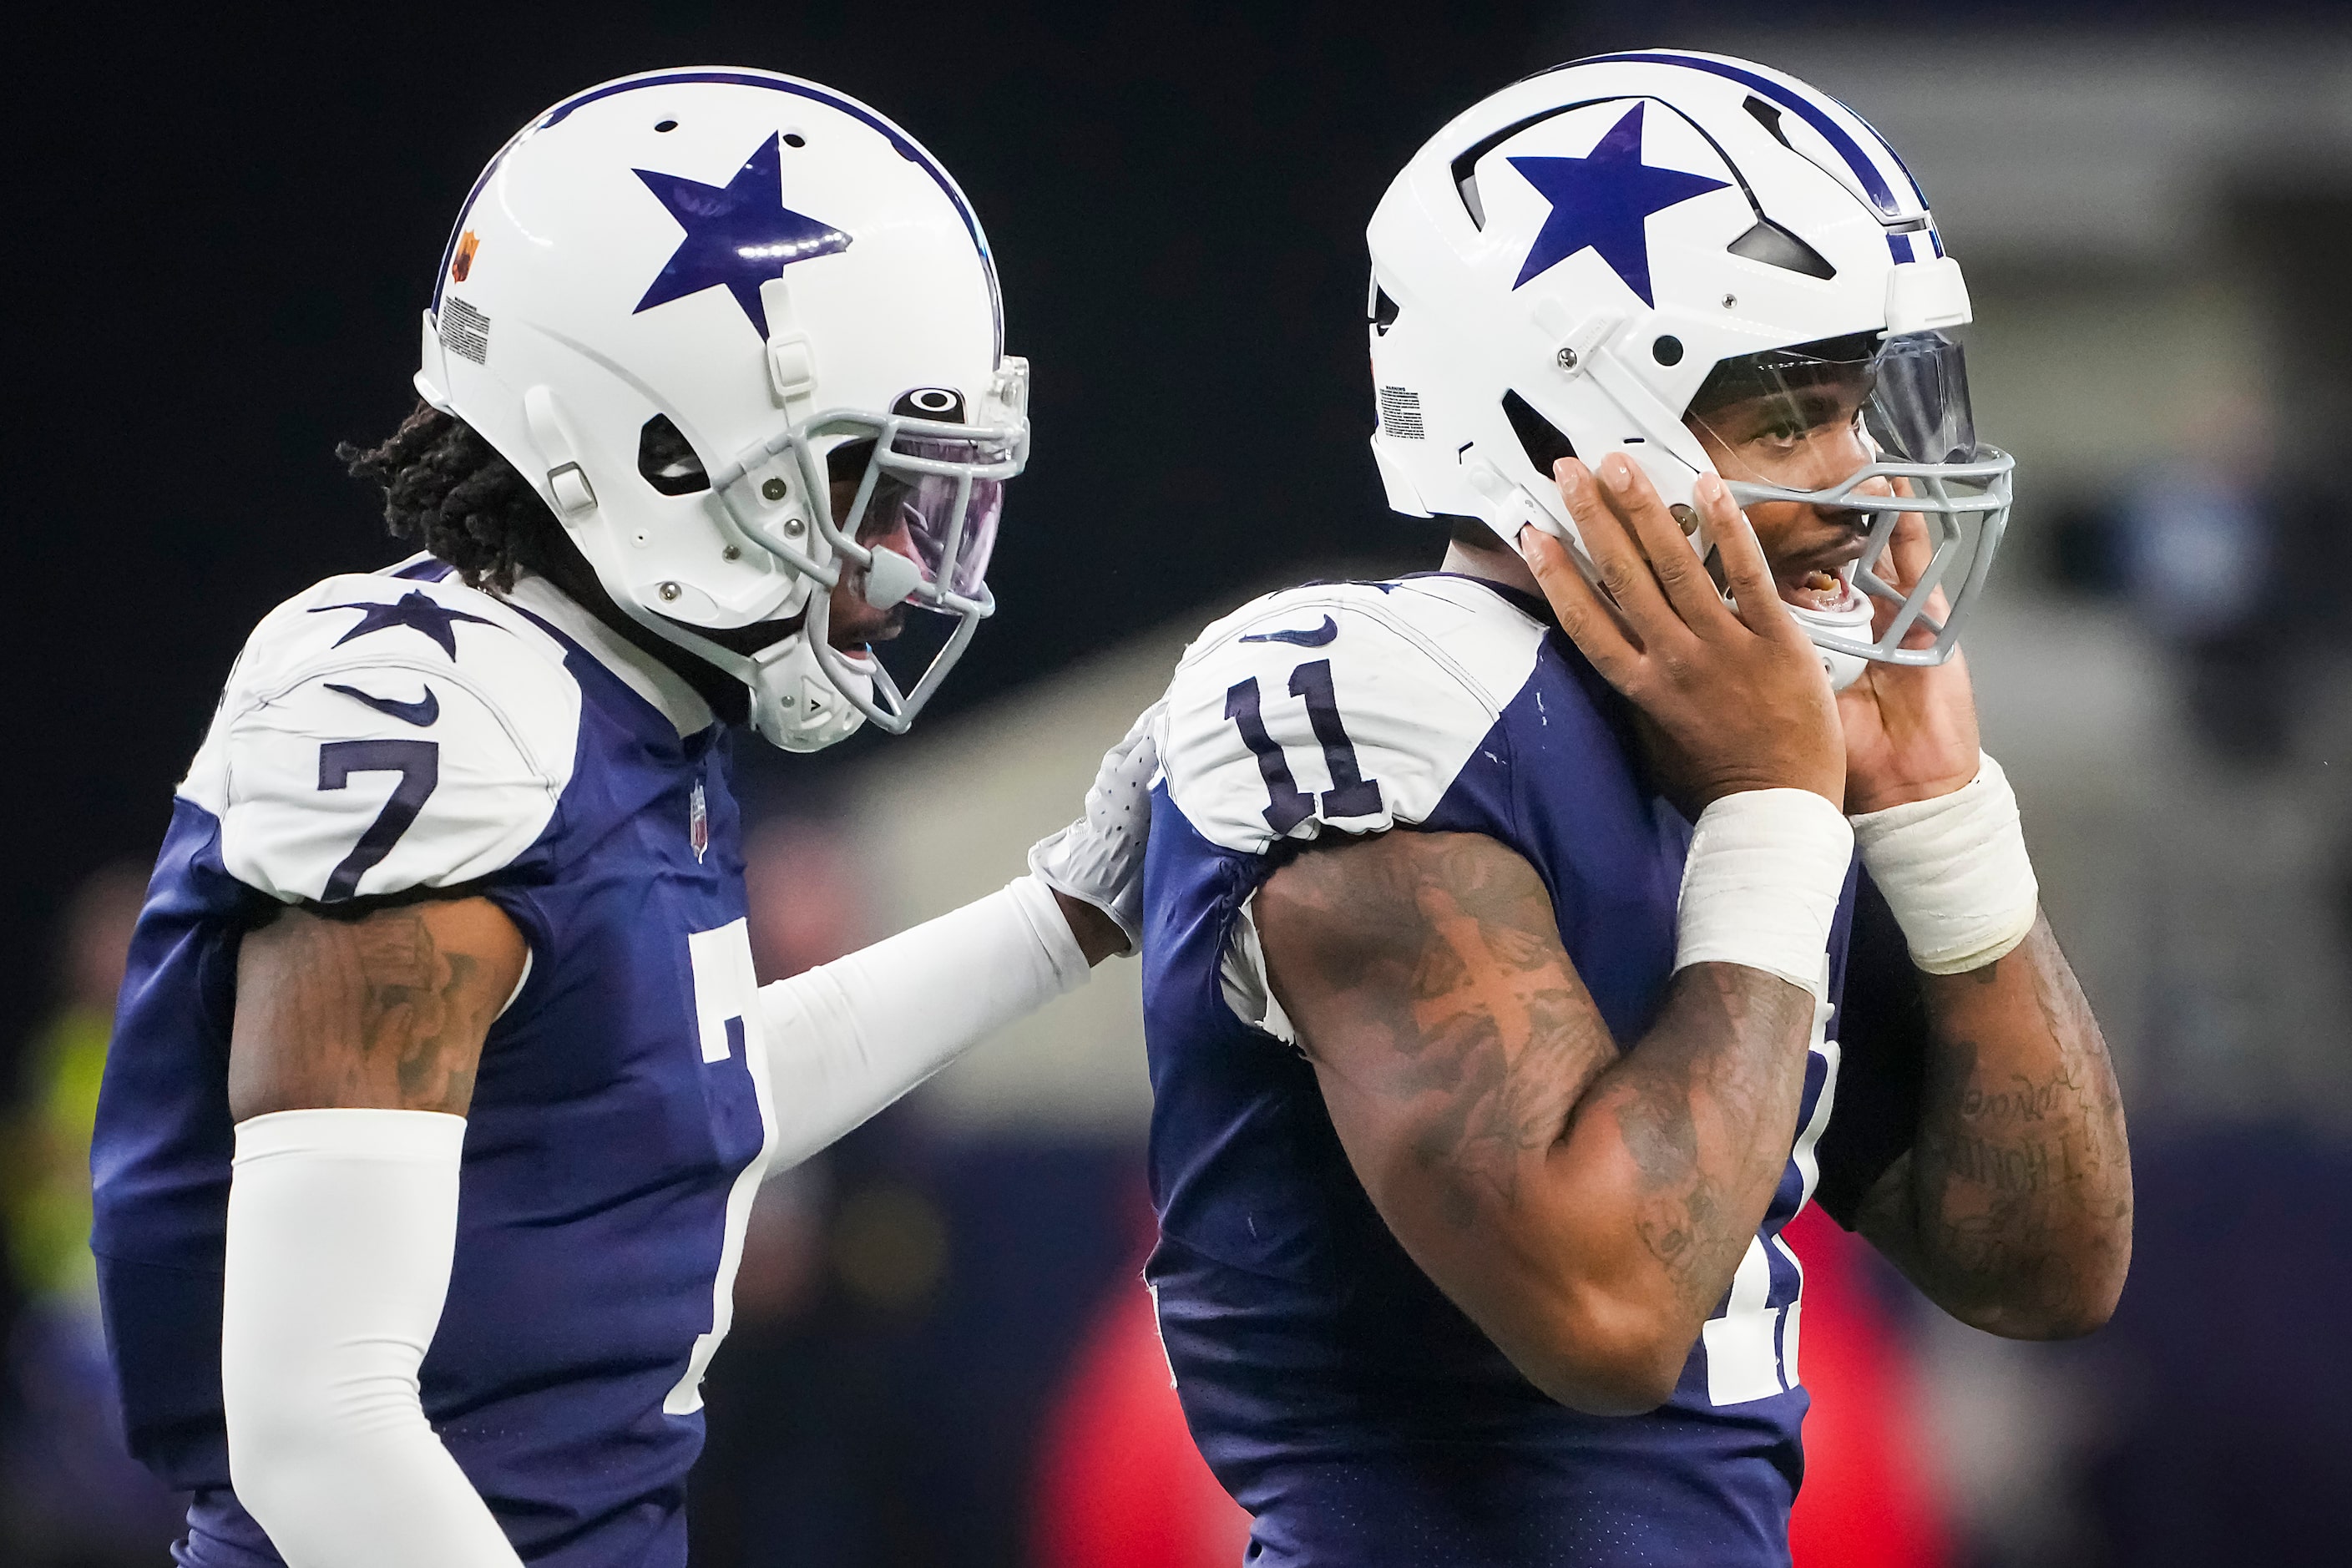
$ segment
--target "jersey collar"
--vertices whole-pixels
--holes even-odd
[[[707,730],[716,720],[710,705],[673,668],[619,636],[544,576],[521,571],[504,597],[551,624],[662,714],[683,738]]]
[[[1557,627],[1557,619],[1549,603],[1539,595],[1475,574],[1437,570],[1402,574],[1396,581],[1407,581],[1428,578],[1452,578],[1473,583],[1489,591],[1543,625]]]

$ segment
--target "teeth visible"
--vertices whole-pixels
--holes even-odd
[[[1809,590],[1822,593],[1835,593],[1841,590],[1843,584],[1834,574],[1825,570],[1815,570],[1806,575],[1803,586]]]

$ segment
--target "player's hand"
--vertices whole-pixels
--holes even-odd
[[[1032,847],[1028,859],[1033,873],[1066,901],[1087,906],[1116,928],[1105,937],[1082,927],[1083,910],[1072,924],[1091,962],[1114,952],[1134,952],[1139,948],[1144,857],[1151,812],[1150,787],[1159,767],[1159,746],[1165,709],[1164,698],[1145,710],[1121,741],[1106,752],[1079,818]]]
[[[1957,651],[1941,666],[1917,668],[1872,661],[1859,679],[1836,698],[1846,752],[1846,812],[1856,815],[1948,794],[1970,783],[1979,769],[1979,731],[1971,685],[1963,657]],[[1880,563],[1880,573],[1906,595],[1933,557],[1926,521],[1917,513],[1903,514]],[[1884,599],[1874,601],[1874,635],[1883,635],[1897,607]],[[1939,588],[1929,600],[1928,613],[1942,620],[1949,613],[1947,599]],[[1924,627],[1914,627],[1906,646],[1928,646],[1934,638]],[[1909,495],[1907,481],[1897,481],[1899,494]]]
[[[1532,528],[1522,534],[1523,552],[1566,632],[1603,676],[1649,718],[1664,747],[1659,760],[1694,815],[1717,798],[1741,791],[1788,787],[1811,789],[1834,803],[1844,801],[1844,751],[1832,695],[1818,656],[1781,601],[1752,529],[1715,475],[1702,477],[1695,497],[1714,538],[1734,605],[1727,604],[1643,473],[1622,454],[1611,455],[1597,476],[1576,458],[1561,458],[1554,473],[1607,599],[1584,576],[1561,543]]]

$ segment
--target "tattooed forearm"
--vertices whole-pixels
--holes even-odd
[[[1719,1299],[1760,1222],[1785,1161],[1801,1095],[1803,1057],[1787,1048],[1808,1037],[1812,999],[1793,986],[1737,966],[1705,963],[1678,975],[1659,1026],[1602,1076],[1592,1099],[1608,1108],[1642,1185],[1636,1234],[1674,1283],[1685,1310],[1704,1313]]]
[[[1793,1135],[1813,1002],[1801,987],[1737,965],[1698,964],[1678,975],[1649,1032],[1622,1052],[1562,949],[1547,889],[1523,858],[1484,837],[1399,833],[1307,852],[1276,875],[1255,906],[1273,986],[1317,1071],[1336,1130],[1374,1204],[1413,1257],[1538,1384],[1584,1409],[1645,1407],[1664,1396],[1704,1318],[1722,1296],[1769,1202]],[[1623,1352],[1640,1367],[1631,1382],[1583,1381],[1576,1358]]]
[[[509,921],[484,900],[396,906],[349,921],[293,910],[247,935],[241,952],[230,1076],[232,1111],[239,1120],[268,1110],[310,1107],[359,1107],[465,1112],[470,1102],[482,1039],[520,974],[524,944]]]
[[[1916,1144],[1880,1182],[1864,1205],[1860,1226],[1955,1316],[1995,1331],[2032,1338],[2085,1331],[2111,1312],[2129,1259],[2133,1197],[2120,1094],[2095,1018],[2045,923],[2039,922],[2024,945],[1993,965],[1927,982],[1931,1029],[1929,1070]]]
[[[1954,1180],[1972,1182],[2003,1194],[2022,1195],[2037,1194],[2053,1183],[2053,1143],[2036,1140],[2007,1144],[1960,1134],[1950,1139],[1941,1151],[1948,1175]],[[2062,1145],[2057,1157],[2063,1163],[2064,1156]]]

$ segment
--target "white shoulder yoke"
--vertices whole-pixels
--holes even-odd
[[[1545,626],[1482,583],[1433,574],[1390,582],[1307,585],[1259,598],[1213,625],[1187,649],[1170,690],[1163,765],[1171,799],[1198,832],[1225,848],[1261,854],[1279,837],[1314,837],[1327,826],[1348,833],[1372,833],[1428,818],[1534,668]]]
[[[257,626],[232,672],[209,732],[179,794],[220,818],[223,862],[236,879],[280,900],[326,902],[470,882],[505,867],[543,832],[573,771],[582,700],[561,644],[505,603],[454,581],[434,583],[374,574],[332,576],[278,606]]]

